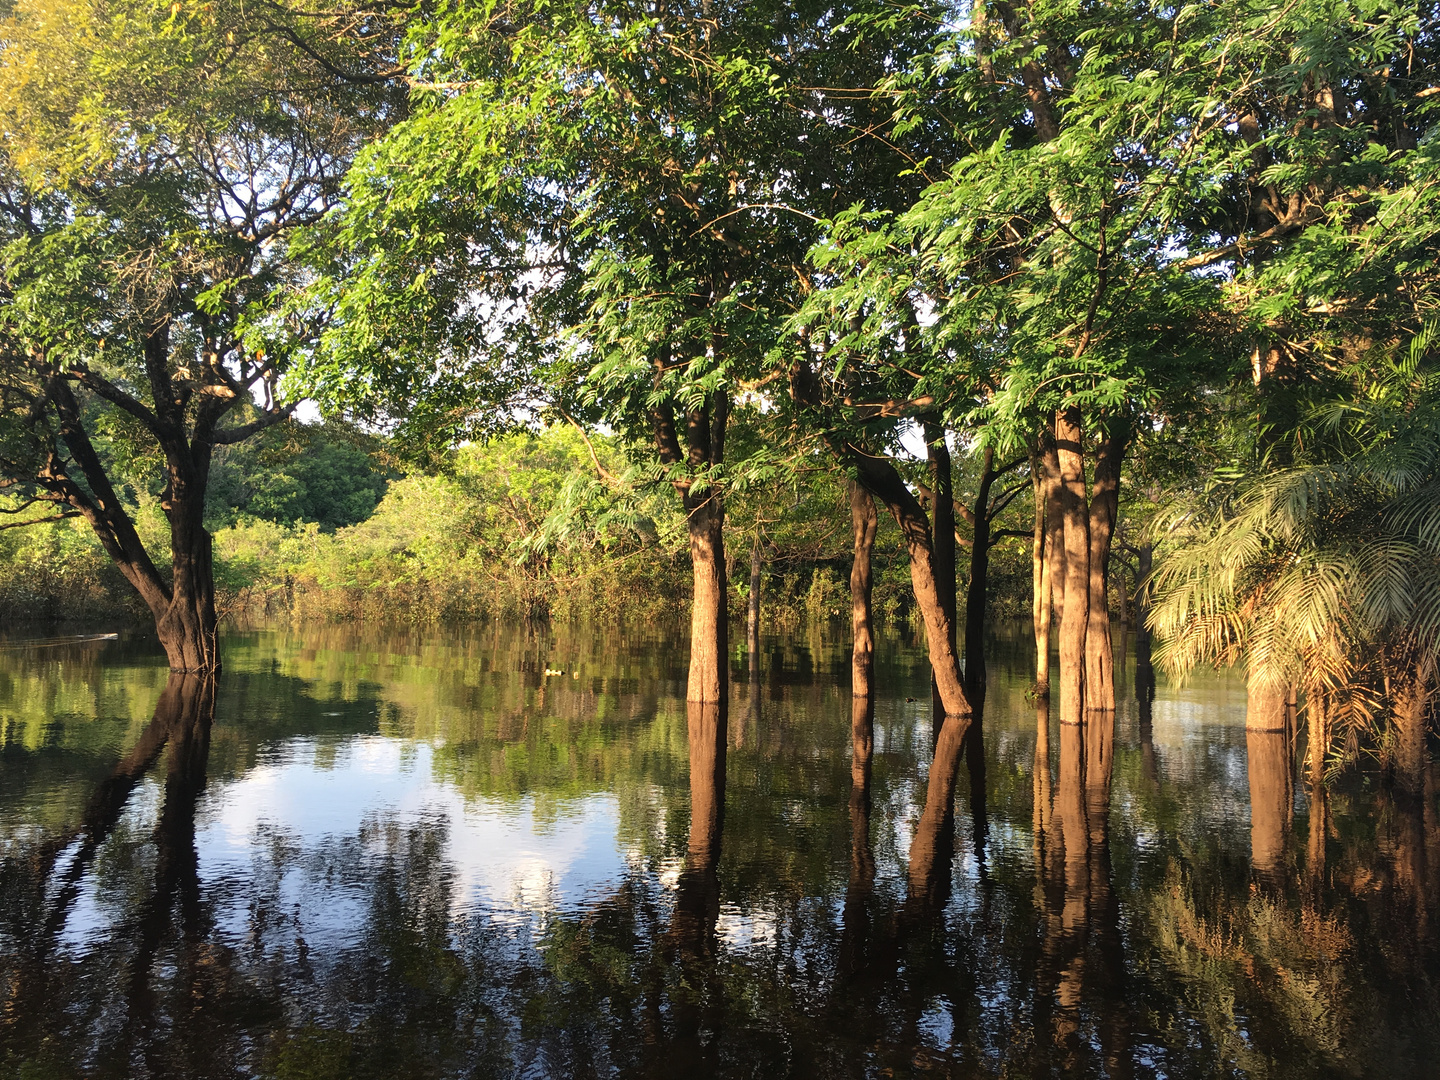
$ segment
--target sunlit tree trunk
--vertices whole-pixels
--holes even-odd
[[[1060,477],[1060,512],[1063,523],[1065,556],[1064,601],[1060,633],[1060,723],[1078,725],[1083,722],[1085,703],[1085,668],[1087,627],[1089,618],[1090,564],[1089,521],[1087,511],[1080,409],[1072,406],[1056,413],[1055,437]]]
[[[854,461],[859,480],[872,495],[887,505],[900,528],[908,550],[912,589],[925,626],[927,646],[936,688],[947,717],[954,718],[963,730],[969,726],[972,710],[965,691],[954,641],[954,620],[945,610],[937,583],[929,520],[919,502],[890,462],[858,454]]]
[[[723,531],[725,516],[723,493],[717,485],[701,486],[683,475],[674,481],[686,512],[693,585],[690,658],[687,692],[688,701],[716,703],[728,700],[728,598]],[[666,465],[699,471],[723,464],[729,404],[725,391],[715,391],[685,414],[686,449],[681,448],[672,407],[662,402],[650,412],[658,456]],[[669,364],[668,357],[656,361],[656,378],[658,386]]]
[[[1393,706],[1393,714],[1396,733],[1396,782],[1402,790],[1414,796],[1422,790],[1426,761],[1426,715],[1431,695],[1434,667],[1433,661],[1427,657],[1415,665],[1410,672],[1396,681]]]
[[[1121,466],[1128,437],[1128,424],[1113,418],[1106,426],[1096,457],[1088,521],[1088,613],[1085,643],[1085,709],[1115,711],[1115,673],[1108,604],[1108,570],[1112,541],[1117,518]]]
[[[1284,867],[1286,825],[1289,818],[1289,743],[1286,730],[1286,691],[1253,674],[1249,680],[1246,722],[1247,761],[1251,816],[1252,867],[1259,880],[1278,885]]]

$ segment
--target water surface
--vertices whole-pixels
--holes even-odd
[[[979,754],[971,746],[949,805],[927,804],[934,739],[923,651],[896,635],[878,642],[874,753],[867,770],[853,768],[847,641],[817,631],[768,642],[756,681],[737,653],[733,702],[722,716],[686,713],[683,644],[663,632],[499,627],[430,635],[371,626],[231,633],[216,684],[172,681],[144,641],[0,642],[0,1074],[19,1077],[1006,1076],[1437,1076],[1440,1047],[1440,840],[1433,781],[1422,804],[1394,799],[1374,774],[1351,777],[1320,807],[1284,764],[1261,776],[1245,739],[1243,685],[1214,674],[1137,703],[1127,671],[1112,747],[1080,773],[1060,767],[1072,732],[1048,724],[1049,757],[1036,760],[1037,718],[1026,642],[996,639]]]

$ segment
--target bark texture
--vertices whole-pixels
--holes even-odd
[[[954,619],[945,611],[937,582],[929,520],[919,502],[889,461],[857,453],[855,462],[859,483],[889,508],[901,530],[909,555],[912,588],[925,625],[928,651],[936,689],[947,717],[960,719],[962,728],[969,726],[971,707],[962,680],[958,655],[954,646]]]
[[[1290,794],[1288,761],[1289,743],[1283,728],[1269,730],[1246,725],[1247,765],[1251,811],[1252,868],[1257,878],[1266,884],[1277,885],[1283,879],[1286,827],[1288,823]]]
[[[1117,518],[1121,465],[1128,437],[1128,426],[1121,420],[1111,420],[1107,425],[1096,456],[1088,519],[1089,558],[1088,573],[1088,612],[1085,648],[1085,690],[1087,710],[1114,711],[1116,703],[1114,661],[1108,605],[1108,571],[1112,539]]]
[[[687,684],[687,701],[720,704],[728,699],[728,601],[723,530],[725,515],[723,492],[716,484],[700,484],[688,475],[723,465],[729,405],[725,392],[716,390],[685,414],[686,449],[681,448],[673,409],[665,402],[655,407],[650,417],[660,460],[671,467],[685,466],[685,471],[673,481],[686,512],[693,581],[690,666]],[[656,381],[658,385],[669,362],[663,358],[657,361]]]
[[[1090,565],[1089,523],[1086,502],[1081,415],[1077,406],[1056,412],[1055,438],[1060,478],[1060,513],[1063,526],[1065,561],[1064,584],[1064,604],[1060,633],[1060,721],[1062,725],[1083,723],[1085,704],[1085,673],[1086,639],[1089,616]]]
[[[1032,621],[1036,654],[1035,663],[1036,671],[1035,692],[1038,697],[1048,697],[1050,692],[1050,642],[1053,606],[1052,560],[1053,556],[1047,510],[1053,502],[1056,475],[1052,476],[1042,441],[1031,457],[1031,473],[1034,508],[1032,547]]]
[[[1433,663],[1427,659],[1414,667],[1397,690],[1393,710],[1397,740],[1395,777],[1398,786],[1411,796],[1422,793],[1426,768],[1426,718],[1433,678]]]

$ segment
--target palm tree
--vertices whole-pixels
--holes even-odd
[[[1345,733],[1351,757],[1362,741],[1395,766],[1401,784],[1416,790],[1423,770],[1426,710],[1435,687],[1437,649],[1440,645],[1440,374],[1423,364],[1439,332],[1434,324],[1412,338],[1403,354],[1345,369],[1345,393],[1312,409],[1294,437],[1297,464],[1281,469],[1262,469],[1196,497],[1178,500],[1157,524],[1169,553],[1148,583],[1152,603],[1148,625],[1162,640],[1155,658],[1173,674],[1183,674],[1204,662],[1245,665],[1253,709],[1274,710],[1302,696],[1311,723],[1312,767],[1319,767],[1318,751]]]

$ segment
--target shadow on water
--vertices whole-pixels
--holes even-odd
[[[710,709],[684,703],[683,651],[663,634],[493,628],[441,638],[364,627],[232,634],[218,683],[167,676],[125,642],[77,643],[0,655],[0,1075],[72,1077],[971,1076],[1429,1076],[1440,1045],[1440,950],[1435,935],[1440,859],[1434,767],[1420,792],[1399,793],[1363,774],[1325,791],[1297,782],[1303,738],[1245,728],[1245,689],[1221,677],[1174,689],[1137,665],[1118,711],[1059,726],[1047,701],[1030,699],[1029,646],[1000,642],[988,681],[983,725],[931,727],[928,671],[916,642],[879,637],[874,697],[850,695],[847,644],[815,633],[737,653],[734,702]]]

